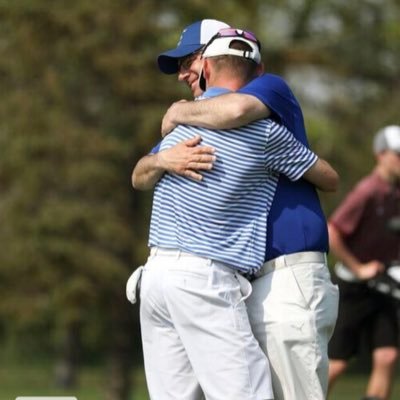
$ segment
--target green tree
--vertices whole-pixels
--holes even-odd
[[[0,146],[1,150],[0,165],[0,286],[3,296],[0,306],[0,326],[5,338],[30,339],[30,347],[60,357],[58,368],[65,383],[74,382],[74,368],[82,354],[108,355],[110,377],[107,395],[110,399],[127,399],[129,390],[129,366],[140,359],[135,349],[139,347],[138,312],[125,299],[125,282],[134,267],[145,261],[151,193],[134,193],[130,187],[130,173],[135,162],[158,141],[161,117],[170,103],[180,98],[190,98],[190,92],[173,77],[160,74],[155,61],[158,53],[175,45],[183,26],[201,18],[217,18],[237,26],[255,31],[262,41],[266,71],[284,75],[302,104],[311,145],[319,154],[333,163],[342,175],[342,190],[335,196],[321,196],[328,213],[350,185],[372,166],[370,143],[373,132],[384,124],[398,123],[400,46],[399,2],[372,0],[348,2],[341,0],[265,0],[204,2],[200,0],[118,0],[80,1],[18,0],[0,2]]]

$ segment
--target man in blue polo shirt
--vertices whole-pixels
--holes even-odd
[[[271,360],[274,392],[277,399],[321,399],[325,397],[327,368],[326,346],[336,318],[337,306],[337,289],[332,286],[326,265],[325,254],[328,249],[326,223],[315,188],[303,179],[294,183],[281,176],[268,221],[268,230],[264,274],[253,282],[253,294],[248,301],[249,315],[257,338]],[[172,105],[163,122],[163,129],[168,132],[169,126],[181,123],[228,128],[270,115],[291,129],[300,141],[307,143],[301,110],[293,94],[282,79],[274,75],[264,74],[234,94],[223,95],[216,98],[194,103],[181,103]],[[161,70],[166,73],[177,72],[180,80],[187,82],[195,95],[196,54],[178,54],[175,49],[160,56],[159,63]],[[196,162],[205,164],[212,163],[201,154],[189,166],[189,172],[193,172]],[[143,176],[150,180],[156,177],[159,170],[151,176],[150,167]],[[138,172],[134,178],[141,184]],[[163,63],[169,59],[169,66]],[[330,189],[329,185],[321,188]]]

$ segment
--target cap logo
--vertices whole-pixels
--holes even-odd
[[[180,46],[184,35],[187,29],[186,27],[182,32],[178,42],[177,47],[178,47]]]

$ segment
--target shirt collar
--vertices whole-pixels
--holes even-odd
[[[201,97],[204,98],[205,98],[213,97],[232,92],[229,89],[220,87],[210,87],[205,91]]]

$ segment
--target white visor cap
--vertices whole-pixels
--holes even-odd
[[[247,59],[252,60],[258,64],[260,64],[261,60],[261,55],[257,43],[249,40],[242,37],[218,37],[213,40],[209,45],[207,45],[202,55],[203,58],[207,58],[212,57],[226,55],[232,55],[242,57]],[[232,41],[240,41],[245,43],[249,45],[252,50],[242,50],[230,48]]]

